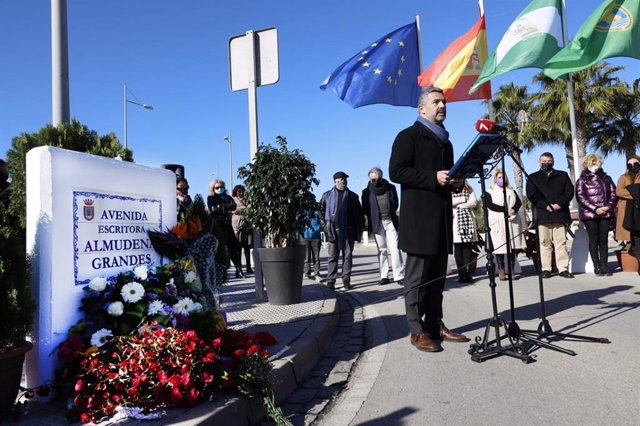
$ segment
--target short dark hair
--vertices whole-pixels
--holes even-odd
[[[418,100],[418,105],[425,104],[427,101],[428,95],[435,92],[436,93],[440,93],[444,95],[444,92],[441,88],[433,86],[434,87],[425,87],[421,93]]]
[[[545,152],[541,154],[540,157],[547,157],[552,159],[553,161],[554,157],[553,154],[549,152]]]
[[[239,185],[234,186],[233,190],[232,191],[232,197],[236,197],[239,190],[244,192],[246,190],[244,186],[239,184]]]

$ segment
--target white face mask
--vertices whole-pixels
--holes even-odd
[[[217,188],[219,189],[215,189],[215,193],[219,195],[223,194],[225,190],[222,188]]]
[[[596,173],[596,172],[599,168],[600,167],[596,165],[592,165],[588,167],[588,170],[592,172],[592,173]]]

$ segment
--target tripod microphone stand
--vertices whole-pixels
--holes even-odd
[[[510,315],[510,321],[505,325],[506,333],[502,335],[496,334],[496,338],[485,343],[486,347],[500,346],[500,340],[508,338],[512,346],[521,354],[530,355],[532,347],[543,347],[567,353],[573,352],[542,340],[530,334],[523,333],[516,321],[514,297],[513,284],[513,263],[512,265],[513,252],[511,230],[508,211],[510,207],[508,203],[507,190],[507,186],[503,184],[502,191],[503,202],[501,207],[502,217],[504,225],[504,236],[506,252],[506,268],[508,280]],[[494,166],[500,162],[501,164],[503,176],[505,175],[505,157],[512,154],[511,148],[508,144],[503,144],[494,157]],[[486,220],[489,216],[489,204],[491,204],[492,210],[497,211],[498,206],[494,204],[492,197],[484,189],[484,179],[481,183],[483,194],[483,202]],[[493,264],[491,271],[488,264],[488,273],[490,281],[495,287],[495,268]],[[491,250],[494,251],[493,241],[490,237],[487,241],[491,241]],[[531,362],[531,359],[525,358],[520,358],[526,363]],[[469,353],[475,352],[479,349],[473,346]],[[489,234],[491,231],[488,225],[488,220],[485,221]],[[491,203],[489,201],[487,196],[491,197]],[[476,361],[479,359],[475,359],[473,355],[472,360]]]
[[[490,232],[488,220],[488,210],[486,201],[485,170],[479,170],[482,195],[485,231],[485,247],[487,263],[486,266],[488,274],[491,293],[493,315],[486,325],[483,337],[476,337],[475,342],[471,344],[468,352],[471,356],[472,361],[479,362],[499,356],[505,355],[517,358],[525,363],[529,363],[535,360],[529,354],[526,347],[520,343],[517,336],[514,336],[506,322],[498,315],[497,304],[495,274],[495,264],[493,261],[493,254],[494,248]],[[506,338],[509,342],[508,346],[503,346],[501,341]],[[513,320],[513,301],[511,306],[512,324],[516,324]],[[495,335],[494,339],[490,338],[492,328]],[[501,328],[505,330],[505,334],[501,333]]]
[[[541,321],[536,330],[521,330],[514,321],[508,328],[510,335],[520,342],[526,342],[525,347],[528,355],[538,347],[543,347],[561,352],[570,355],[574,356],[578,353],[540,339],[552,340],[569,339],[577,341],[584,341],[600,343],[610,343],[609,339],[566,333],[558,333],[553,330],[546,316],[543,280],[542,276],[541,253],[541,245],[538,225],[537,220],[534,221],[536,230],[536,243],[537,257],[533,256],[538,275],[541,313]],[[519,149],[505,137],[503,137],[503,152],[502,163],[504,166],[504,156],[509,155],[514,163],[516,164],[526,178],[527,184],[531,185],[537,191],[548,206],[552,206],[543,192],[530,177],[519,160],[513,155],[513,151]],[[513,299],[512,294],[511,275],[509,278],[510,286],[512,314],[513,319]],[[568,233],[573,236],[571,230],[567,229]],[[510,243],[506,249],[509,250]],[[567,228],[566,224],[563,225]]]

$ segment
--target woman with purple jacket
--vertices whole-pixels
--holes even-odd
[[[590,255],[593,261],[595,274],[601,276],[609,276],[613,273],[608,269],[608,234],[611,222],[615,216],[614,209],[617,202],[616,187],[611,177],[604,172],[602,168],[603,161],[601,156],[596,154],[588,154],[582,161],[583,170],[576,184],[576,195],[579,207],[579,218],[584,224],[588,234]]]

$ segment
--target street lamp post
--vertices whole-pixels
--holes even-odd
[[[229,146],[229,188],[233,189],[233,172],[232,151],[232,142],[231,133],[230,133],[222,139],[228,142]]]
[[[124,122],[124,139],[125,149],[128,149],[127,113],[127,104],[129,103],[140,106],[145,109],[151,110],[155,109],[151,105],[134,101],[127,98],[127,86],[125,82],[124,86],[123,95]]]

